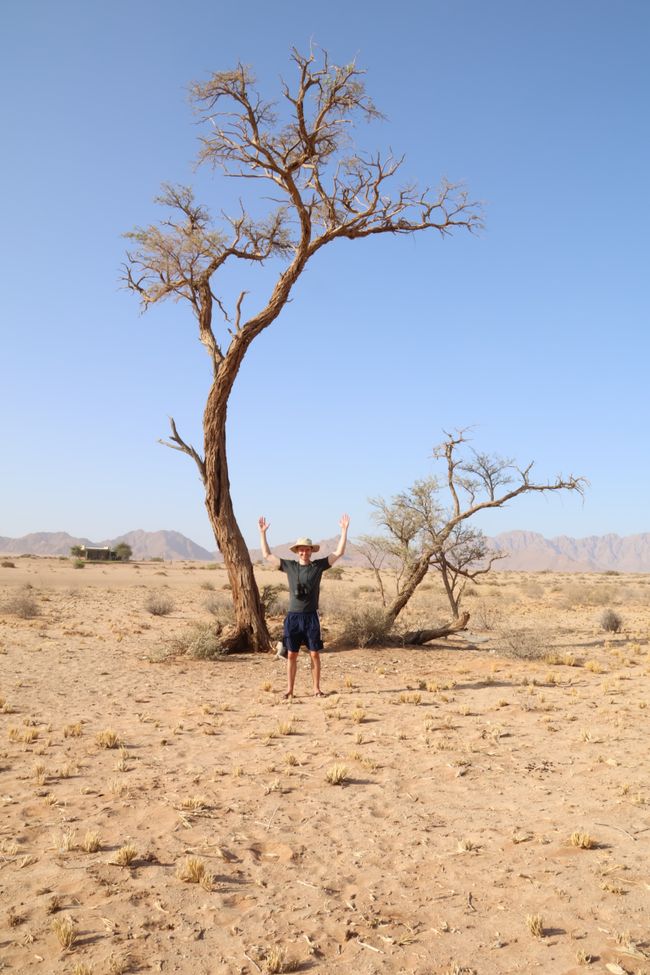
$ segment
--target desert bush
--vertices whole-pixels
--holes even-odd
[[[603,630],[607,632],[618,633],[622,630],[623,625],[623,621],[620,615],[610,608],[604,611],[600,619],[600,625]]]
[[[228,599],[216,595],[205,600],[203,604],[205,609],[218,621],[221,626],[228,625],[234,621],[234,612],[232,602]]]
[[[174,604],[171,598],[161,593],[151,593],[146,600],[144,604],[146,611],[155,616],[165,616],[172,612],[174,608]]]
[[[75,558],[72,562],[73,568],[78,569],[84,569],[86,565],[86,560],[79,558]]]
[[[263,586],[260,592],[260,598],[266,615],[277,615],[280,611],[280,595],[287,592],[286,587],[280,584],[273,585],[268,584]]]
[[[193,659],[210,660],[223,656],[223,650],[220,638],[222,628],[221,623],[205,623],[195,624],[183,634],[175,639],[171,645],[172,652],[178,655],[185,655]]]
[[[15,563],[9,560],[3,560],[0,564],[2,568],[16,568]]]
[[[334,566],[328,570],[327,574],[325,577],[326,580],[341,580],[344,574],[344,570],[340,567]]]
[[[502,621],[503,615],[500,609],[492,603],[484,600],[480,600],[473,609],[472,615],[473,619],[481,629],[489,631],[497,628]]]
[[[29,619],[37,617],[40,613],[40,609],[34,594],[26,587],[20,590],[7,600],[4,606],[4,612],[17,616],[23,619]]]
[[[498,649],[504,656],[527,660],[535,660],[546,658],[549,650],[549,642],[541,632],[513,627],[502,629],[498,635]]]
[[[373,606],[365,606],[353,610],[346,619],[341,639],[344,644],[362,648],[387,644],[391,642],[391,626],[386,620],[385,612],[381,607]]]

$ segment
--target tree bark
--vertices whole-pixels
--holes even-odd
[[[228,396],[242,357],[227,356],[220,365],[207,401],[204,417],[205,473],[205,503],[212,528],[228,574],[235,615],[235,627],[223,636],[223,649],[228,652],[260,651],[265,652],[271,650],[271,642],[249,552],[236,520],[231,498],[226,446],[226,428]]]
[[[419,560],[411,570],[403,586],[398,594],[386,611],[386,621],[388,626],[392,626],[401,611],[407,603],[428,572],[429,567],[430,553],[426,553],[426,555]]]
[[[439,568],[448,600],[452,611],[452,615],[455,621],[459,618],[459,600],[455,595],[453,582],[450,578],[450,574],[446,563],[444,560],[440,563]]]
[[[408,645],[421,645],[436,639],[441,639],[455,632],[465,629],[470,618],[470,614],[465,611],[461,617],[438,629],[430,629],[411,631],[406,633],[402,638],[404,643]]]

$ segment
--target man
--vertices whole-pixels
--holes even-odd
[[[298,560],[282,559],[272,553],[268,545],[267,534],[269,526],[264,517],[260,517],[259,524],[262,554],[265,560],[287,574],[290,593],[288,612],[284,622],[283,647],[287,653],[287,691],[284,696],[290,700],[293,696],[299,650],[301,645],[305,644],[310,654],[314,696],[321,697],[320,680],[321,669],[320,652],[323,647],[318,614],[319,594],[321,577],[345,552],[350,518],[346,513],[340,519],[341,534],[336,550],[327,557],[312,561],[312,556],[321,546],[313,544],[309,537],[299,538],[290,550],[298,555]]]

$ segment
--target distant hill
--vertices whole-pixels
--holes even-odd
[[[47,532],[33,533],[16,539],[0,537],[0,552],[4,554],[28,554],[57,556],[61,555],[68,556],[72,547],[77,545],[91,547],[114,546],[123,541],[131,546],[134,560],[144,560],[154,558],[170,560],[215,561],[218,557],[176,531],[147,532],[140,530],[136,530],[114,538],[95,541],[61,532]]]
[[[497,535],[490,540],[494,548],[507,553],[507,557],[495,564],[495,568],[502,570],[538,571],[546,569],[563,572],[596,572],[609,571],[632,572],[650,572],[650,533],[646,533],[623,537],[613,534],[576,539],[568,536],[561,536],[549,539],[537,533],[522,531],[514,531]]]
[[[618,571],[623,572],[650,572],[650,533],[622,537],[611,534],[577,539],[565,536],[548,539],[536,532],[514,531],[500,534],[490,539],[491,546],[507,555],[495,564],[494,570],[529,571],[588,572]],[[135,560],[158,558],[166,560],[222,561],[221,553],[208,551],[176,531],[147,532],[136,530],[117,537],[96,542],[63,532],[47,532],[33,533],[16,539],[0,536],[0,553],[10,555],[32,554],[46,556],[69,555],[72,545],[113,546],[120,542],[130,544]],[[367,564],[351,543],[341,564],[351,566]],[[327,555],[337,547],[338,536],[320,541],[320,555]],[[292,557],[290,550],[291,541],[272,548],[279,557]],[[261,550],[253,549],[250,554],[254,562],[261,560]]]

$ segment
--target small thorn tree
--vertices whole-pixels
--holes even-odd
[[[500,554],[491,550],[481,531],[467,523],[482,511],[502,507],[523,494],[539,492],[575,491],[582,495],[588,482],[582,477],[556,477],[553,481],[539,482],[532,480],[533,463],[521,469],[510,460],[476,451],[470,447],[464,430],[451,434],[445,433],[445,440],[433,449],[433,458],[441,462],[442,472],[439,476],[416,481],[411,487],[387,501],[382,498],[371,499],[377,523],[384,529],[384,534],[364,537],[361,548],[376,575],[380,575],[382,568],[390,567],[395,577],[395,591],[392,600],[387,600],[385,582],[380,587],[385,608],[385,628],[390,628],[432,568],[440,572],[452,612],[453,622],[437,630],[422,630],[405,635],[406,642],[422,643],[465,627],[470,618],[468,613],[460,614],[460,597],[467,580],[488,572]]]
[[[168,299],[188,302],[211,363],[212,380],[203,415],[203,453],[183,440],[172,417],[167,445],[185,453],[195,461],[205,490],[205,506],[231,582],[236,624],[223,649],[269,649],[269,637],[248,551],[236,520],[231,497],[226,446],[226,422],[229,397],[246,352],[256,337],[278,318],[309,261],[324,247],[340,239],[359,240],[378,234],[407,235],[431,229],[446,237],[457,229],[472,230],[480,226],[480,209],[460,187],[444,181],[434,193],[411,185],[393,189],[403,159],[360,152],[351,140],[355,123],[382,117],[366,93],[362,72],[353,64],[333,65],[326,52],[303,54],[293,51],[294,83],[282,83],[279,106],[261,96],[250,68],[241,65],[192,85],[191,95],[204,129],[198,161],[223,170],[227,176],[254,181],[266,189],[268,210],[262,218],[253,217],[251,208],[214,220],[207,208],[196,201],[190,188],[165,185],[158,201],[166,213],[159,224],[137,229],[126,235],[133,242],[124,267],[123,283],[140,297],[143,309]],[[252,268],[269,261],[278,270],[266,296],[250,314],[243,313],[247,290],[229,298],[220,287],[220,271],[237,261]]]

